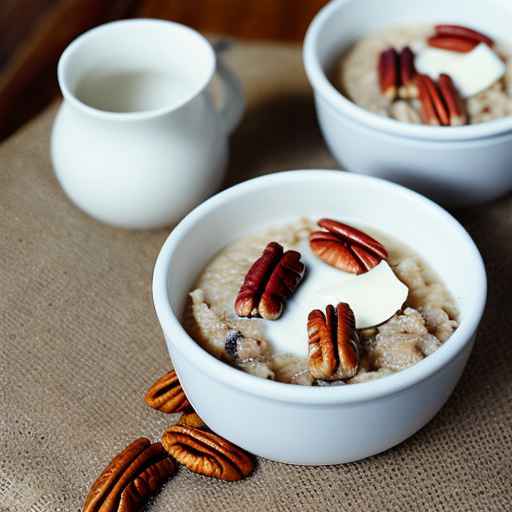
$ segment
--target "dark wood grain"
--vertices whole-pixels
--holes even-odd
[[[28,34],[19,41],[3,66],[0,78],[0,138],[4,138],[46,106],[58,93],[56,78],[56,65],[59,56],[67,45],[79,34],[92,27],[110,19],[115,19],[126,13],[132,4],[132,0],[118,0],[106,2],[102,0],[61,0],[50,2],[49,7],[36,15]],[[15,6],[11,12],[15,12],[19,7]],[[4,23],[8,23],[9,19],[4,19]],[[27,2],[33,0],[21,0]]]
[[[0,10],[0,68],[5,66],[9,57],[20,42],[29,37],[30,32],[40,19],[41,15],[51,7],[55,0],[3,0]]]
[[[159,0],[146,0],[141,2],[138,11],[139,16],[155,17],[173,20],[190,25],[199,30],[218,33],[251,39],[268,39],[284,41],[301,41],[312,18],[321,7],[326,4],[328,0],[189,0],[169,2],[163,2]]]

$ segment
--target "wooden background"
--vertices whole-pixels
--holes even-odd
[[[92,27],[110,20],[134,17],[150,17],[174,20],[191,26],[201,31],[251,39],[264,39],[280,41],[301,41],[312,18],[328,0],[0,0],[0,140],[4,139],[34,116],[58,95],[56,79],[56,65],[59,55],[69,42],[82,32]]]

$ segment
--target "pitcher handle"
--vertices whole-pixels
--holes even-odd
[[[222,103],[219,109],[219,113],[224,122],[228,134],[231,134],[237,127],[242,117],[245,106],[245,102],[242,90],[241,82],[235,74],[225,66],[221,59],[221,55],[230,45],[229,41],[224,40],[220,40],[213,45],[217,58],[217,67],[216,71],[223,84],[223,96]]]

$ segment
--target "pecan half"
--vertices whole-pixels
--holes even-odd
[[[173,413],[181,412],[187,409],[190,405],[182,388],[175,371],[173,370],[160,377],[149,389],[144,398],[146,404],[155,409],[168,414]]]
[[[198,428],[204,428],[207,426],[202,419],[198,415],[194,410],[184,413],[179,420],[177,424],[187,426]]]
[[[443,35],[435,35],[428,38],[427,42],[429,46],[450,51],[462,53],[467,53],[471,51],[479,44],[477,41],[461,37],[455,37]]]
[[[241,317],[249,317],[260,316],[268,320],[276,320],[282,313],[286,299],[293,293],[302,279],[305,269],[304,264],[300,261],[301,255],[296,251],[289,251],[283,252],[283,247],[275,242],[270,242],[266,247],[261,257],[256,260],[247,273],[235,301],[234,308],[237,315]]]
[[[176,472],[176,463],[168,457],[148,467],[125,488],[121,495],[118,508],[118,512],[134,512],[141,509],[143,504],[150,496],[154,495],[164,482]]]
[[[387,259],[388,253],[382,244],[363,232],[346,224],[330,219],[322,219],[317,222],[326,231],[316,231],[311,233],[309,239],[311,249],[318,257],[328,264],[344,271],[357,274],[366,272],[377,265],[381,260]]]
[[[84,504],[82,512],[132,512],[138,509],[144,500],[151,495],[171,476],[175,473],[177,468],[175,462],[170,458],[160,442],[152,444],[147,438],[138,438],[114,458],[93,484]]]
[[[355,244],[351,245],[352,251],[363,265],[365,269],[365,271],[369,271],[380,263],[381,259],[377,256],[372,255],[372,254],[363,248]]]
[[[287,251],[283,255],[275,269],[272,273],[261,297],[258,309],[261,316],[266,319],[275,320],[281,316],[284,306],[285,301],[294,291],[302,279],[305,269],[304,265],[300,260],[301,256],[299,252],[295,251]]]
[[[419,99],[421,103],[421,116],[424,123],[431,125],[439,125],[441,124],[436,111],[430,89],[427,82],[432,81],[427,75],[419,74],[416,78],[417,88],[418,86]]]
[[[452,80],[448,75],[442,74],[440,77],[438,86],[428,75],[417,75],[417,82],[421,107],[422,120],[427,124],[433,125],[454,126],[467,123],[467,118],[462,101],[454,85]]]
[[[398,96],[404,99],[414,98],[417,97],[417,88],[414,78],[416,74],[414,63],[414,54],[409,47],[404,47],[400,53],[391,47],[381,52],[378,63],[378,70],[380,90],[385,95],[392,101]]]
[[[360,274],[365,272],[365,268],[351,249],[347,241],[344,239],[331,233],[323,231],[315,231],[310,234],[309,239],[310,247],[315,254],[326,263],[341,270],[356,274]]]
[[[418,97],[418,92],[415,80],[416,72],[414,61],[415,57],[410,47],[406,46],[402,50],[400,54],[399,64],[400,72],[400,79],[399,96],[404,99],[410,99]]]
[[[429,119],[424,118],[424,121],[430,124],[435,124],[447,126],[450,124],[450,119],[448,110],[442,95],[436,83],[427,75],[420,75],[418,78],[418,88],[424,90],[420,94],[420,99],[423,108],[424,101],[428,98],[432,106],[431,108],[429,103],[428,111],[433,108],[434,112],[434,116]]]
[[[247,273],[235,301],[235,311],[239,317],[249,317],[258,315],[258,310],[259,300],[266,284],[272,272],[277,265],[283,254],[283,247],[279,244],[275,242],[271,242],[266,247],[261,257],[256,260]]]
[[[350,378],[357,373],[359,365],[359,340],[355,325],[354,314],[347,303],[339,303],[335,309],[332,305],[327,305],[325,314],[317,309],[309,313],[307,327],[309,342],[309,349],[308,362],[310,373],[314,378],[329,381]]]
[[[393,48],[389,48],[380,53],[378,64],[378,70],[380,89],[382,93],[392,101],[396,98],[398,92],[399,80],[399,57],[397,51]]]
[[[451,77],[446,74],[440,74],[438,81],[440,91],[447,107],[451,126],[459,126],[467,123],[467,116],[465,108]]]
[[[387,251],[382,244],[362,231],[351,226],[332,219],[323,218],[318,221],[319,226],[335,234],[346,238],[351,242],[357,244],[378,256],[382,259],[386,259],[388,255]]]
[[[247,476],[252,472],[254,465],[252,460],[248,454],[228,441],[213,433],[197,428],[181,425],[173,425],[163,434],[162,444],[170,455],[193,472],[224,480],[232,481],[239,480]]]
[[[478,31],[463,26],[457,25],[453,25],[441,24],[435,26],[435,30],[436,34],[441,36],[456,37],[463,38],[482,43],[486,44],[491,47],[494,45],[494,41],[489,37]]]

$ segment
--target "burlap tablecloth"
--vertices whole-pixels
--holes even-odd
[[[153,308],[150,288],[153,264],[168,230],[153,232],[129,232],[100,225],[73,207],[65,198],[52,173],[48,152],[50,129],[55,110],[50,110],[0,148],[0,512],[78,511],[89,486],[112,456],[136,436],[147,435],[156,439],[173,418],[148,409],[141,398],[148,385],[170,365]],[[319,510],[403,511],[418,510],[506,511],[512,509],[512,357],[510,295],[512,276],[512,200],[510,196],[495,203],[456,214],[478,243],[486,261],[490,280],[489,303],[474,353],[452,400],[428,426],[402,445],[362,462],[330,467],[295,467],[259,460],[255,475],[240,483],[223,483],[181,470],[148,508],[152,511]],[[242,124],[232,139],[232,157],[227,184],[273,170],[312,167],[336,167],[323,144],[315,119],[312,96],[304,75],[299,48],[252,45],[237,45],[227,58],[243,79],[249,107]]]

